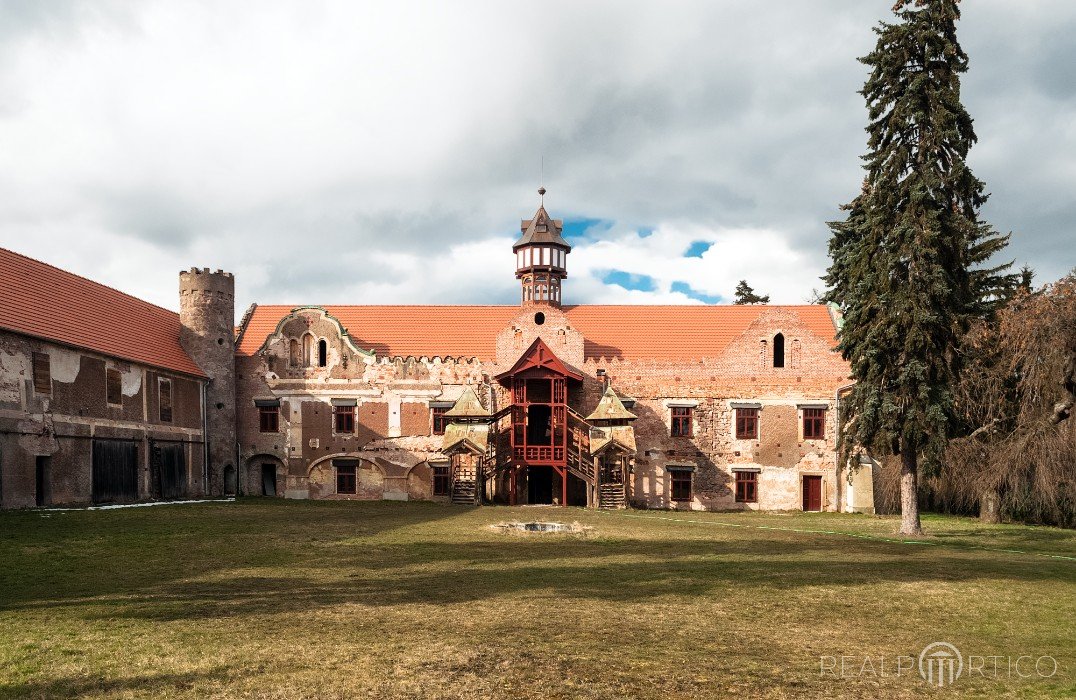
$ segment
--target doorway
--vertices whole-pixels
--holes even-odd
[[[277,483],[276,466],[272,463],[264,463],[261,465],[262,487],[262,496],[277,496]]]
[[[813,512],[818,512],[822,511],[822,476],[804,475],[802,483],[803,502],[802,505],[804,511]]]
[[[128,502],[136,500],[139,495],[138,470],[138,461],[139,443],[132,441],[100,439],[95,439],[92,444],[92,499],[94,503]]]
[[[568,473],[567,476],[568,481],[567,490],[567,505],[572,506],[587,506],[589,486],[587,482],[573,474]]]
[[[533,404],[528,407],[527,432],[527,445],[551,445],[551,426],[552,406],[543,404]]]
[[[553,468],[546,466],[531,466],[527,468],[528,504],[542,504],[551,505],[553,501]]]
[[[158,443],[154,445],[157,497],[163,500],[172,500],[184,498],[186,494],[186,458],[185,445],[181,443]]]
[[[35,461],[35,492],[36,506],[40,507],[48,505],[51,503],[49,465],[50,458],[47,456],[36,456]]]

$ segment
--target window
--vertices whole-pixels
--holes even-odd
[[[690,470],[671,470],[672,488],[672,500],[676,502],[684,502],[692,500],[692,478],[693,474]]]
[[[269,406],[259,406],[259,430],[263,433],[276,433],[279,429],[279,408],[276,404]]]
[[[336,492],[339,494],[356,494],[357,479],[356,478],[356,466],[352,464],[350,465],[336,465]]]
[[[783,368],[785,365],[785,340],[783,334],[779,333],[774,336],[773,343],[773,367],[778,368]]]
[[[450,484],[449,473],[449,467],[446,465],[432,465],[433,477],[433,496],[446,496],[450,495],[449,484]]]
[[[736,439],[758,439],[758,426],[759,408],[736,408]]]
[[[159,378],[159,390],[158,394],[159,414],[159,420],[163,422],[172,422],[173,418],[172,384],[170,379],[166,378]]]
[[[675,406],[671,408],[672,416],[671,435],[675,437],[692,437],[692,419],[693,411],[692,407],[683,407]]]
[[[826,409],[822,408],[803,408],[803,439],[824,439],[825,435],[825,417]]]
[[[432,421],[432,429],[434,435],[443,435],[450,420],[446,415],[450,407],[431,407]]]
[[[318,366],[323,367],[327,366],[327,344],[326,340],[322,339],[318,341],[317,349],[318,355]]]
[[[45,353],[40,353],[34,352],[32,355],[32,369],[34,388],[35,392],[39,394],[51,394],[51,377],[50,356]]]
[[[354,434],[355,430],[355,405],[333,405],[334,431],[337,434]]]
[[[301,366],[301,351],[299,341],[293,338],[289,342],[289,362],[290,366],[295,367]]]
[[[122,405],[122,376],[120,371],[115,369],[106,369],[106,400],[109,405]]]
[[[741,503],[757,503],[757,472],[741,471],[735,471],[735,501]]]

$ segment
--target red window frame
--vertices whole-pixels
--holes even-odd
[[[443,466],[432,465],[433,479],[433,496],[446,496],[450,495],[450,479],[449,468],[447,465]]]
[[[353,465],[338,465],[336,468],[336,494],[353,495],[357,494],[357,468]]]
[[[274,433],[279,432],[279,406],[259,406],[259,431],[262,433]]]
[[[803,408],[803,439],[825,439],[825,420],[826,408]]]
[[[444,435],[447,427],[450,421],[449,417],[445,415],[450,407],[431,407],[432,435]]]
[[[675,502],[687,502],[692,500],[693,482],[693,472],[686,470],[671,470],[671,500]]]
[[[675,406],[671,408],[671,423],[670,434],[674,437],[692,437],[693,433],[693,407]]]
[[[758,492],[757,488],[758,480],[758,473],[747,471],[735,471],[735,501],[741,503],[758,503]]]
[[[753,440],[758,439],[759,412],[759,408],[750,408],[742,407],[735,409],[736,413],[736,439],[748,439]]]
[[[333,424],[334,434],[343,435],[353,435],[355,431],[356,406],[352,405],[350,406],[333,406]]]

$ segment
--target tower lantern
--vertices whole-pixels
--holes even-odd
[[[545,187],[540,187],[538,191],[543,200],[532,219],[521,221],[521,238],[512,246],[516,256],[516,277],[521,280],[521,301],[523,305],[545,305],[560,307],[562,299],[562,282],[567,277],[566,258],[572,247],[562,238],[563,220],[551,219],[544,207]]]

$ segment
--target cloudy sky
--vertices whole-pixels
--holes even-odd
[[[803,303],[826,266],[827,222],[858,190],[866,113],[858,90],[867,72],[856,60],[873,46],[872,25],[887,16],[893,0],[634,2],[221,2],[84,2],[0,0],[0,244],[175,309],[177,271],[193,266],[229,269],[237,275],[237,312],[251,303],[514,303],[517,297],[510,243],[535,209],[543,156],[547,208],[565,221],[573,246],[564,298],[570,303],[690,303],[728,301],[739,278],[782,303]],[[969,161],[993,194],[983,214],[1000,229],[1014,231],[1009,257],[1035,267],[1041,281],[1057,278],[1076,265],[1076,6],[1070,0],[965,0],[959,34],[972,62],[962,91],[980,140]]]

